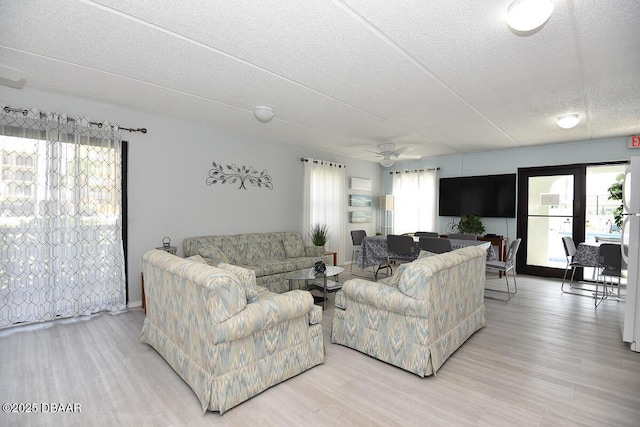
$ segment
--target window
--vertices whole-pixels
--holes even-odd
[[[395,172],[393,176],[394,216],[394,234],[413,233],[417,231],[436,231],[436,186],[437,178],[435,170],[416,170],[418,171]]]
[[[122,180],[121,159],[122,143],[118,133],[106,123],[100,128],[87,125],[86,120],[68,120],[66,116],[51,114],[44,116],[36,112],[0,114],[0,159],[5,160],[0,166],[0,310],[0,328],[18,323],[44,321],[62,317],[85,315],[105,310],[122,310],[126,302],[121,196]]]
[[[344,252],[345,248],[344,237],[346,210],[346,201],[345,190],[346,182],[345,166],[329,162],[310,159],[305,159],[305,186],[304,227],[303,239],[309,240],[309,232],[313,224],[320,224],[327,225],[329,233],[329,239],[324,249],[337,252],[338,264],[344,263]]]

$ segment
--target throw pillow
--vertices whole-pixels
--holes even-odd
[[[425,250],[421,250],[417,258],[418,259],[426,258],[429,257],[434,256],[439,254],[432,252],[430,252]]]
[[[198,249],[198,255],[202,256],[205,260],[207,264],[211,265],[216,266],[221,263],[229,263],[228,259],[224,253],[215,245],[205,247]]]
[[[187,259],[197,263],[208,264],[207,262],[202,256],[198,255],[196,255],[186,258]]]
[[[252,270],[226,263],[220,263],[218,267],[235,275],[239,280],[241,284],[244,289],[246,296],[248,302],[251,302],[259,295],[260,291],[256,286],[256,279],[255,272]]]

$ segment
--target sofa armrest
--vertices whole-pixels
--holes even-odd
[[[325,251],[324,247],[320,246],[305,246],[304,248],[306,257],[324,257],[325,253]]]
[[[384,310],[407,315],[426,318],[426,302],[415,299],[404,294],[396,287],[390,286],[386,284],[381,284],[362,279],[352,279],[347,281],[343,284],[342,291],[346,298]]]
[[[273,293],[262,297],[254,302],[247,304],[246,308],[234,316],[216,325],[214,329],[214,344],[231,341],[247,337],[258,331],[268,329],[278,324],[307,315],[311,312],[314,306],[313,296],[307,291],[295,290],[281,294]]]

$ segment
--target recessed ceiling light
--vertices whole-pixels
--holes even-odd
[[[580,119],[579,114],[575,113],[570,113],[572,114],[568,114],[562,115],[557,118],[557,122],[558,126],[565,129],[569,129],[574,127],[579,123]]]
[[[516,31],[525,32],[534,30],[542,26],[549,18],[553,10],[553,5],[550,0],[516,0],[507,8],[507,22],[510,27]]]

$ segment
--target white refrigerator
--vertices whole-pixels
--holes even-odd
[[[627,278],[626,293],[624,287],[621,291],[621,295],[624,306],[621,312],[620,323],[623,341],[630,343],[630,349],[640,353],[640,157],[632,157],[626,171],[623,187],[624,222],[622,230],[622,255],[627,267]]]

